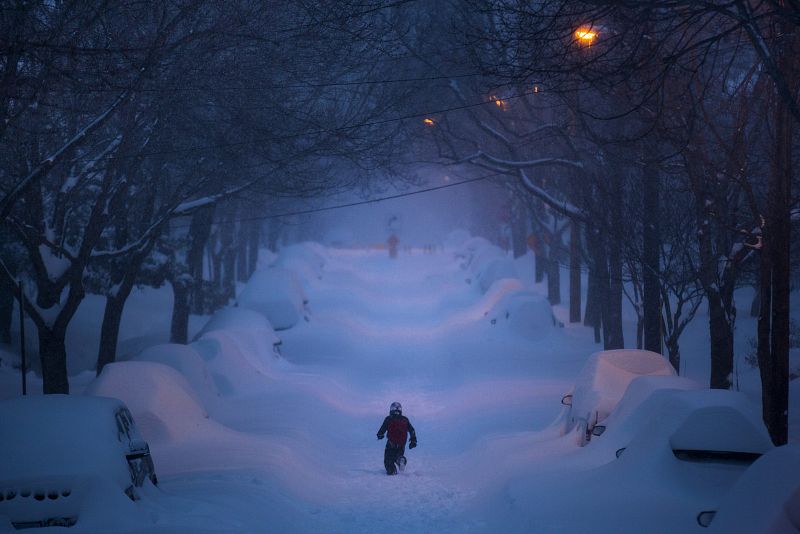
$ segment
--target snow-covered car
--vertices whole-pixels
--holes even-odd
[[[85,496],[98,486],[116,488],[134,501],[139,498],[140,488],[148,481],[158,484],[148,444],[141,439],[128,408],[118,399],[84,396],[46,395],[14,398],[0,403],[0,517],[6,518],[16,528],[71,526],[77,522]]]
[[[241,308],[255,311],[264,315],[275,330],[285,330],[293,327],[303,319],[307,320],[306,307],[308,300],[296,274],[286,269],[276,267],[255,272],[242,290],[238,297],[238,304]]]
[[[631,381],[640,376],[674,376],[676,372],[664,356],[650,351],[633,349],[617,349],[597,352],[591,355],[578,375],[574,388],[562,398],[562,402],[567,408],[564,418],[563,435],[576,430],[578,434],[578,442],[582,447],[591,439],[593,428],[610,414],[623,396]]]
[[[800,445],[793,444],[774,448],[755,461],[745,472],[735,485],[722,499],[718,510],[706,510],[698,513],[697,521],[702,526],[710,526],[709,532],[729,533],[734,532],[760,532],[774,534],[789,532],[800,532]]]
[[[590,448],[593,454],[611,458],[607,466],[618,480],[656,480],[661,488],[671,488],[675,494],[685,495],[703,510],[716,510],[722,496],[733,487],[753,462],[774,448],[755,406],[742,394],[734,391],[705,389],[697,390],[660,389],[653,392],[632,412],[623,419],[627,424],[616,425],[610,416],[606,431],[594,440]]]

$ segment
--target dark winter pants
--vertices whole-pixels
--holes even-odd
[[[391,442],[387,442],[387,445],[385,449],[384,460],[384,464],[388,475],[393,475],[397,473],[396,461],[404,455],[404,446],[395,444]]]

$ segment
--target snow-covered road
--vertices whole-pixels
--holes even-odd
[[[153,445],[163,494],[152,503],[160,525],[282,532],[461,532],[493,530],[483,517],[482,500],[501,490],[505,481],[538,457],[542,471],[565,453],[545,428],[559,415],[560,399],[591,347],[584,335],[570,336],[556,328],[541,340],[520,339],[483,317],[491,303],[473,286],[452,256],[417,254],[391,261],[380,253],[334,252],[322,278],[308,285],[312,320],[282,333],[285,364],[265,381],[261,390],[221,398],[208,412],[220,426],[185,439]],[[406,453],[410,464],[401,476],[387,477],[382,466],[383,443],[374,436],[394,400],[401,401],[419,436],[419,447]]]

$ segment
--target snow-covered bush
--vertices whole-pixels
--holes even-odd
[[[461,229],[450,232],[445,238],[444,241],[444,246],[448,249],[458,249],[468,241],[470,240],[472,236],[468,231]]]
[[[305,305],[307,301],[304,291],[296,276],[292,272],[285,269],[275,267],[254,273],[238,297],[238,303],[240,307],[256,311],[264,315],[276,330],[290,329],[305,317]]]
[[[170,366],[159,363],[142,361],[118,362],[106,365],[101,373],[86,389],[86,395],[112,397],[120,399],[128,406],[138,424],[143,437],[149,441],[178,441],[188,439],[199,429],[208,416],[200,401],[184,376]]]

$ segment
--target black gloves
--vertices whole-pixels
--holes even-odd
[[[416,447],[417,445],[417,441],[415,440],[411,440],[409,444],[409,449],[412,449]]]
[[[378,435],[377,433],[377,438],[378,440],[382,440],[384,437],[384,435],[379,433]]]

